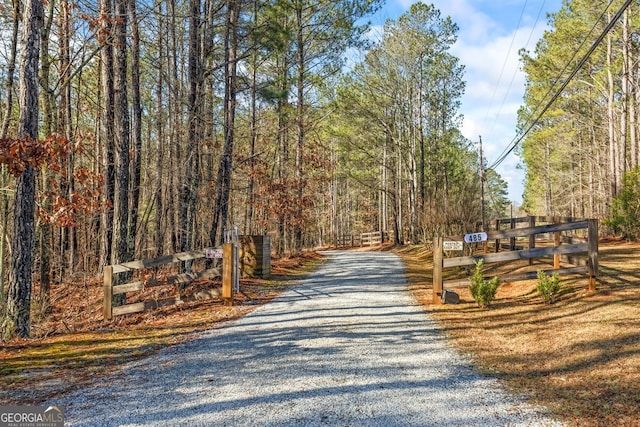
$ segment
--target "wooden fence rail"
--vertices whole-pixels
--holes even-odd
[[[347,234],[349,235],[338,236],[336,242],[336,246],[344,248],[360,246],[361,244],[361,235],[355,235]]]
[[[379,231],[376,232],[364,233],[361,234],[361,246],[368,246],[381,245],[382,243],[382,233]]]
[[[367,233],[342,235],[343,236],[337,236],[335,243],[336,247],[341,247],[345,248],[350,247],[360,247],[381,245],[385,239],[391,238],[391,233],[387,232],[376,231]]]
[[[517,228],[519,224],[526,224],[530,227],[534,227],[540,223],[550,223],[554,224],[561,223],[569,223],[586,221],[586,219],[569,217],[553,216],[529,216],[525,217],[499,219],[495,221],[495,230],[501,230],[503,225],[507,225],[511,229]],[[512,251],[518,249],[516,245],[516,237],[511,236],[509,240],[509,244],[505,246],[501,244],[500,238],[496,238],[494,247],[496,252],[498,252],[502,249],[506,249]],[[532,236],[529,241],[530,246],[535,244],[535,236]],[[556,232],[555,238],[559,237],[559,232]],[[570,236],[563,236],[560,238],[565,239]],[[578,237],[573,236],[573,239],[577,239]]]
[[[433,277],[433,301],[436,305],[441,302],[443,289],[467,286],[470,279],[460,279],[443,281],[443,269],[447,268],[473,265],[482,259],[485,264],[490,263],[528,259],[531,263],[533,259],[550,256],[554,257],[553,269],[544,270],[546,274],[566,275],[580,273],[586,273],[589,277],[588,291],[595,291],[595,281],[599,273],[598,254],[598,221],[593,219],[570,222],[491,231],[487,232],[487,239],[496,241],[496,250],[500,250],[500,239],[514,239],[520,237],[529,237],[529,247],[526,249],[451,258],[443,258],[443,238],[439,237],[434,238],[433,259],[434,264]],[[586,265],[568,268],[560,268],[560,261],[561,255],[570,255],[579,253],[587,253]],[[551,233],[554,237],[554,246],[535,248],[535,235]],[[515,281],[536,278],[536,271],[503,276],[502,281]],[[564,240],[560,233],[564,231],[580,230],[587,229],[587,241],[567,236]],[[529,217],[528,224],[534,223],[537,218],[546,222],[550,217]],[[462,240],[462,236],[452,236],[451,240]]]
[[[141,302],[117,306],[113,306],[113,296],[133,292],[141,291],[147,288],[155,287],[187,284],[196,279],[207,277],[222,276],[222,290],[221,295],[229,305],[233,303],[233,286],[234,275],[236,270],[233,265],[234,261],[234,246],[230,243],[225,243],[219,248],[208,248],[159,257],[154,259],[140,260],[105,266],[103,270],[103,286],[104,290],[103,311],[105,320],[110,320],[114,316],[145,311],[161,307],[178,304],[182,302],[179,296],[160,299],[151,299]],[[207,255],[218,257],[221,249],[222,253],[222,267],[209,269],[199,273],[184,273],[169,277],[162,282],[154,279],[114,285],[114,275],[121,273],[137,270],[156,267],[167,264],[194,260],[207,257]]]

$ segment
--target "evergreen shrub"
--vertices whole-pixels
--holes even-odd
[[[536,288],[538,292],[544,299],[545,303],[550,304],[554,303],[556,297],[560,291],[562,287],[562,283],[560,282],[558,274],[555,273],[551,276],[549,276],[542,271],[540,269],[537,273],[538,281]]]
[[[487,308],[495,298],[500,281],[498,277],[495,277],[489,280],[484,279],[482,271],[484,263],[482,259],[475,264],[475,270],[470,279],[470,283],[469,288],[472,296],[480,308]]]

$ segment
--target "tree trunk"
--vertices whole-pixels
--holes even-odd
[[[615,136],[614,95],[615,97],[613,75],[611,68],[613,66],[612,61],[612,35],[607,35],[607,79],[608,85],[607,108],[607,113],[609,137],[609,169],[610,195],[610,199],[617,196],[619,188],[618,188],[617,165],[617,144]],[[609,20],[611,20],[611,16],[609,16]]]
[[[21,11],[20,9],[21,1],[14,0],[13,11],[13,21],[11,41],[11,49],[7,64],[6,95],[6,99],[4,115],[0,132],[0,139],[7,138],[13,103],[14,79],[17,52],[17,47],[19,32],[19,26]],[[9,214],[9,198],[6,191],[2,191],[0,198],[2,225],[0,236],[0,303],[4,302],[5,276],[5,271],[6,267],[5,260],[7,233]],[[6,165],[2,164],[0,172],[0,182],[1,188],[7,188],[9,178]]]
[[[14,83],[15,67],[17,55],[17,46],[19,34],[19,27],[21,12],[21,1],[15,0],[13,2],[13,21],[11,41],[11,50],[7,65],[6,83],[5,86],[7,99],[6,100],[1,132],[0,134],[3,139],[7,137],[13,106],[13,95]]]
[[[127,0],[115,0],[114,44],[114,132],[116,145],[115,156],[116,161],[115,174],[115,197],[114,210],[112,262],[119,263],[132,260],[129,250],[132,246],[129,240],[128,232],[129,212],[129,202],[130,177],[129,173],[130,161],[130,142],[127,79]],[[114,297],[114,305],[125,304],[124,293]],[[119,280],[127,280],[123,275],[119,275]]]
[[[628,12],[627,9],[624,14],[624,42],[627,50],[625,62],[627,73],[627,79],[630,92],[628,96],[629,114],[629,140],[630,158],[629,167],[634,169],[638,164],[637,139],[637,107],[636,103],[638,90],[637,85],[637,76],[635,72],[634,55],[633,46],[629,34],[630,26]]]
[[[277,140],[278,148],[277,177],[273,177],[278,181],[280,194],[276,197],[289,198],[286,192],[289,164],[288,127],[288,114],[289,104],[287,96],[279,96],[276,108],[276,114],[278,118],[278,131]],[[284,255],[287,251],[287,239],[286,226],[288,219],[288,214],[283,210],[277,213],[278,219],[278,243],[276,247],[276,252],[278,256]],[[279,88],[282,94],[288,93],[289,78],[288,73],[288,59],[285,51],[279,60]]]
[[[400,244],[404,244],[404,235],[403,212],[403,207],[402,203],[403,199],[403,193],[402,184],[403,178],[401,138],[398,129],[398,134],[396,144],[397,151],[396,154],[396,186],[395,191],[396,213],[396,220],[397,236],[396,241]]]
[[[422,58],[421,61],[421,66],[419,83],[418,116],[419,124],[418,128],[419,136],[419,160],[418,164],[419,172],[419,192],[420,196],[419,201],[419,211],[424,214],[425,206],[425,197],[426,199],[425,190],[425,132],[423,122],[424,122],[423,117],[423,81],[424,79],[422,67]]]
[[[199,93],[201,68],[200,61],[200,0],[190,0],[189,48],[188,73],[189,84],[188,111],[188,137],[184,163],[184,178],[180,194],[180,250],[185,251],[191,249],[192,219],[195,208],[195,195],[197,191],[195,183],[195,176],[198,172],[196,168],[196,160],[198,155],[197,148],[199,144],[199,119],[198,108],[200,101]]]
[[[257,133],[257,82],[258,54],[257,49],[254,49],[252,54],[251,89],[250,134],[250,167],[249,182],[247,192],[247,205],[245,219],[245,235],[251,235],[255,233],[253,223],[254,223],[255,185],[255,161],[254,157],[256,153]],[[257,27],[258,15],[258,2],[254,2],[253,17],[253,22]]]
[[[61,93],[60,100],[58,104],[58,117],[57,132],[62,135],[68,140],[71,140],[72,135],[71,112],[71,86],[70,69],[71,65],[70,52],[71,29],[69,16],[71,5],[67,0],[60,1],[61,16],[58,29],[59,39],[60,70],[64,70],[61,78]],[[74,227],[62,227],[61,232],[60,251],[62,256],[60,264],[60,276],[62,281],[65,270],[73,272],[76,248],[75,231]],[[73,153],[69,153],[64,163],[66,170],[66,177],[61,184],[61,192],[65,193],[70,201],[75,190],[74,185],[73,171],[74,167],[74,157]],[[63,259],[66,254],[66,268]]]
[[[227,0],[227,11],[225,31],[225,88],[224,111],[224,146],[218,170],[216,203],[214,209],[214,219],[210,234],[211,244],[215,246],[221,241],[221,235],[227,224],[229,207],[234,135],[236,101],[237,53],[237,21],[239,13],[239,2],[235,0]]]
[[[628,134],[629,99],[629,79],[630,69],[628,68],[629,54],[629,45],[630,41],[628,25],[628,14],[625,10],[623,24],[622,49],[622,65],[621,88],[620,103],[621,101],[620,124],[620,136],[618,165],[620,166],[619,174],[621,178],[627,170]],[[618,182],[621,186],[621,181]]]
[[[55,1],[50,1],[41,36],[41,53],[40,86],[42,89],[43,124],[42,131],[44,135],[50,135],[53,131],[53,111],[54,97],[50,85],[50,71],[49,44],[50,35],[53,19]],[[51,223],[42,223],[40,226],[40,275],[39,279],[40,285],[40,291],[39,298],[43,307],[47,307],[50,301],[51,259],[53,231]],[[47,211],[51,211],[51,199],[47,196],[51,189],[51,179],[49,171],[43,167],[42,176],[42,186],[45,196],[41,202],[43,210]]]
[[[157,110],[156,125],[157,130],[156,155],[156,162],[157,186],[155,192],[155,236],[156,256],[160,256],[163,254],[164,236],[162,224],[163,222],[163,180],[164,176],[163,171],[164,166],[163,162],[164,158],[164,128],[165,124],[163,111],[164,107],[163,103],[164,97],[163,84],[165,84],[164,77],[164,69],[163,65],[167,58],[164,54],[166,40],[164,36],[165,26],[164,18],[162,16],[162,0],[160,0],[156,6],[159,14],[158,19],[158,53],[159,57],[158,64],[158,77],[156,89],[156,106]]]
[[[98,41],[101,47],[101,72],[102,110],[100,124],[100,129],[103,151],[102,155],[104,180],[103,187],[103,193],[104,201],[107,205],[102,214],[101,250],[100,265],[104,266],[111,264],[112,260],[114,211],[113,207],[115,200],[115,157],[114,134],[114,115],[113,54],[112,5],[110,0],[101,0],[100,7],[100,18],[101,28],[98,34]]]
[[[388,219],[388,190],[389,192],[388,183],[388,155],[387,138],[384,138],[383,143],[383,148],[381,172],[380,211],[380,230],[383,232],[387,232],[389,230]]]
[[[178,76],[178,56],[177,17],[177,10],[175,0],[167,0],[169,11],[168,15],[171,22],[168,32],[171,38],[171,50],[173,54],[168,64],[170,65],[170,73],[172,81],[168,86],[176,89],[169,91],[171,99],[170,103],[172,110],[168,120],[170,128],[169,144],[170,150],[169,169],[171,173],[170,183],[167,198],[168,202],[167,207],[167,215],[168,225],[171,235],[171,250],[175,252],[179,251],[180,245],[180,230],[178,230],[178,209],[176,209],[176,200],[179,196],[179,190],[180,176],[178,169],[182,164],[182,152],[179,135],[181,131],[182,117],[181,111],[182,99],[182,86]]]
[[[296,251],[301,251],[303,244],[303,226],[304,204],[303,199],[305,188],[303,174],[303,152],[305,136],[305,107],[304,103],[305,99],[304,94],[305,72],[305,47],[303,19],[303,7],[301,2],[296,9],[297,47],[297,99],[296,114],[297,138],[295,164],[295,178],[297,194],[297,210],[294,229],[294,246]]]
[[[30,307],[32,283],[34,219],[35,211],[35,185],[36,171],[28,164],[24,171],[17,179],[15,196],[13,237],[11,243],[11,265],[6,315],[2,328],[2,337],[8,339],[17,335],[23,338],[30,337]],[[18,131],[20,138],[37,139],[38,135],[38,71],[40,48],[40,33],[43,23],[43,5],[41,0],[25,0],[23,14],[23,30],[21,42],[19,94],[20,113]]]
[[[133,158],[131,176],[130,205],[129,234],[128,241],[130,246],[127,251],[135,257],[136,251],[135,246],[139,213],[139,206],[141,183],[142,155],[142,114],[140,80],[140,42],[139,27],[135,0],[128,0],[128,7],[129,15],[131,26],[131,71],[132,113],[133,113],[132,134]]]

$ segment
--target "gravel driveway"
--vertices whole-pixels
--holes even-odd
[[[199,335],[194,339],[127,366],[124,371],[57,402],[66,412],[67,425],[90,426],[143,425],[164,426],[437,426],[558,425],[546,416],[544,410],[530,405],[504,391],[495,379],[478,374],[465,358],[452,349],[437,326],[407,292],[401,261],[391,253],[345,252],[327,252],[330,261],[296,287],[241,319]]]

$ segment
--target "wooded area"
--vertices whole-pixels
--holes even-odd
[[[373,39],[365,18],[382,5],[380,0],[337,1],[321,0],[204,0],[174,1],[101,0],[97,3],[65,0],[0,2],[1,41],[0,100],[5,107],[2,122],[2,182],[0,264],[0,298],[4,314],[3,337],[28,336],[30,302],[46,310],[52,284],[97,274],[106,265],[218,245],[224,228],[238,224],[241,234],[269,234],[276,255],[296,253],[305,247],[332,242],[338,235],[391,230],[397,241],[420,240],[442,227],[460,230],[478,217],[479,162],[474,146],[460,135],[458,109],[464,88],[463,67],[449,51],[456,39],[457,26],[432,6],[417,4],[398,20],[387,22],[378,40]],[[496,175],[487,183],[498,197],[497,210],[505,202],[506,184]]]
[[[585,217],[612,217],[606,224],[615,232],[625,234],[629,237],[638,236],[639,226],[638,216],[640,179],[637,170],[640,160],[640,136],[638,118],[640,107],[640,78],[638,34],[640,27],[638,3],[632,1],[621,16],[550,108],[536,124],[532,122],[552,94],[569,75],[572,70],[623,6],[625,1],[601,2],[577,0],[564,3],[560,11],[550,16],[550,28],[539,41],[534,52],[521,52],[527,79],[525,104],[520,113],[520,130],[535,125],[523,142],[520,152],[524,161],[526,173],[524,208],[529,214],[562,215]]]
[[[478,147],[460,134],[460,102],[465,89],[464,67],[450,51],[457,38],[458,26],[433,6],[417,2],[403,15],[373,33],[365,19],[381,6],[382,0],[252,0],[102,0],[98,3],[64,0],[0,1],[0,101],[4,106],[1,131],[0,280],[4,336],[28,335],[29,302],[46,308],[51,285],[99,273],[104,265],[220,244],[223,228],[238,224],[241,234],[270,234],[274,253],[283,256],[311,246],[333,242],[340,236],[376,231],[393,235],[396,243],[428,241],[434,234],[456,234],[475,229],[478,218],[499,218],[508,204],[505,182],[478,153]],[[519,148],[526,169],[525,212],[533,214],[610,218],[602,224],[629,237],[639,234],[640,142],[638,119],[637,4],[630,5],[618,21],[612,16],[621,0],[606,6],[580,0],[568,2],[550,18],[551,26],[532,53],[521,52],[528,81],[525,102],[520,114],[521,131],[531,125],[546,97],[609,22],[616,24],[549,110],[534,125]],[[484,193],[484,216],[479,194]]]

